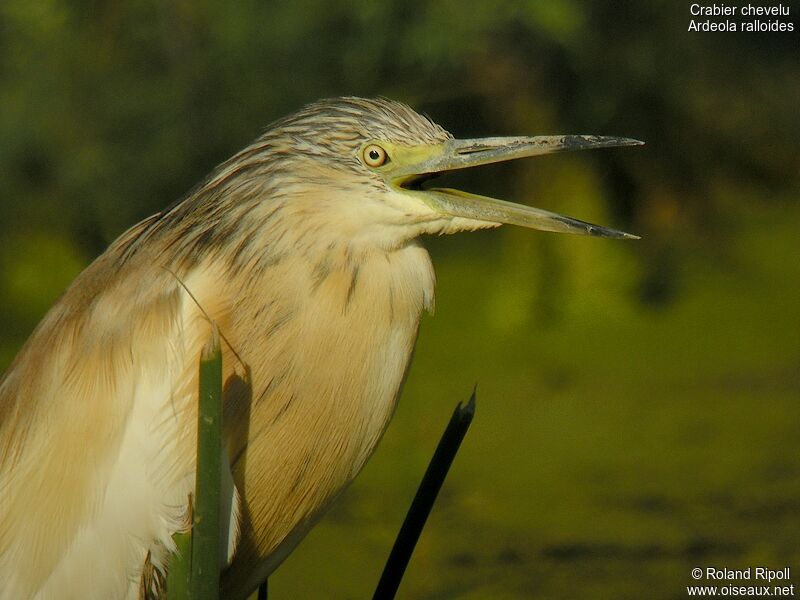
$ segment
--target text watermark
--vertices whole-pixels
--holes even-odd
[[[790,567],[776,569],[763,566],[756,566],[739,569],[732,569],[725,567],[696,567],[692,569],[690,574],[692,579],[698,582],[703,582],[703,585],[691,585],[686,587],[687,595],[705,597],[713,596],[730,597],[795,597],[795,587],[791,580],[791,571]]]
[[[741,32],[750,33],[791,32],[795,31],[795,25],[789,4],[778,3],[735,5],[699,2],[690,3],[689,9],[690,17],[688,25],[688,32]]]

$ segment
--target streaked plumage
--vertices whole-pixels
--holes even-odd
[[[360,155],[365,143],[376,140],[393,148],[439,147],[453,136],[404,105],[390,101],[347,98],[316,103],[274,125],[256,141],[223,164],[181,202],[129,229],[78,277],[40,323],[0,382],[0,599],[47,598],[137,598],[146,557],[157,570],[167,565],[172,533],[186,526],[186,499],[194,484],[195,403],[198,356],[214,320],[223,334],[226,452],[231,465],[228,546],[220,561],[233,560],[223,575],[224,598],[243,598],[285,557],[339,492],[358,474],[389,423],[409,361],[422,312],[433,306],[434,272],[427,252],[415,240],[420,235],[496,226],[505,221],[444,213],[419,200],[422,193],[391,185],[381,170],[367,168]]]

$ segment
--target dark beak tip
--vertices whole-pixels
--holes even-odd
[[[616,138],[613,145],[620,146],[642,146],[646,143],[643,141],[631,138]]]
[[[623,147],[640,146],[645,145],[645,142],[637,139],[615,136],[581,135],[569,135],[561,137],[561,147],[556,150],[569,151],[595,149],[604,148]]]
[[[600,229],[599,228],[590,232],[590,236],[591,235],[599,237],[604,237],[617,239],[632,240],[638,240],[642,237],[637,235],[615,230],[608,230],[604,228]]]
[[[637,240],[641,239],[641,236],[617,230],[607,230],[614,234],[607,237],[613,237],[617,239],[633,240]]]

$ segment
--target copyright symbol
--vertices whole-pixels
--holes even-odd
[[[692,578],[696,580],[697,580],[701,579],[703,574],[702,569],[698,568],[694,568],[691,573]]]

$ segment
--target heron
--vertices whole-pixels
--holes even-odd
[[[0,382],[0,599],[63,598],[102,599],[158,595],[157,583],[174,550],[173,534],[187,527],[188,496],[194,488],[197,370],[201,350],[214,326],[223,340],[224,475],[221,567],[223,598],[244,599],[281,563],[365,464],[387,428],[408,370],[422,315],[433,308],[435,277],[431,260],[419,238],[511,224],[538,230],[615,238],[636,236],[529,206],[432,185],[430,180],[441,174],[492,163],[562,151],[641,144],[628,138],[578,135],[457,139],[429,118],[394,100],[349,97],[318,101],[272,124],[259,138],[219,166],[179,202],[129,228],[78,276],[37,325]]]

